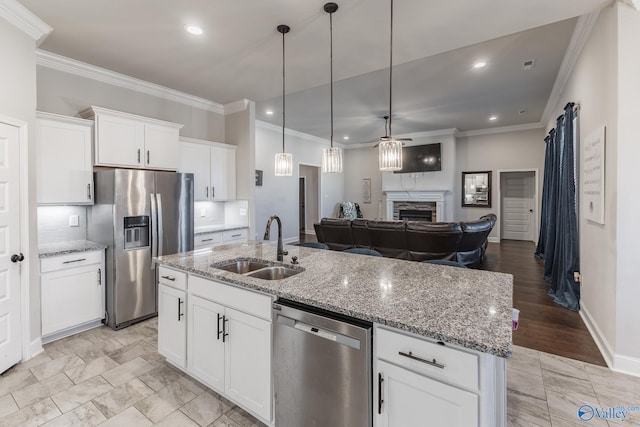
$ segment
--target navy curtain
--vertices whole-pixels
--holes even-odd
[[[546,147],[540,234],[535,255],[544,260],[544,279],[551,285],[548,293],[556,303],[575,311],[579,310],[580,291],[579,285],[574,279],[574,272],[579,271],[579,256],[576,197],[576,179],[574,133],[574,120],[576,115],[573,103],[568,103],[563,114],[558,118],[556,127],[545,139]]]

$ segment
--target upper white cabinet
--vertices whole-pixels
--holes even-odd
[[[194,201],[218,201],[235,200],[236,196],[236,146],[182,137],[180,141],[180,163],[179,172],[194,173]]]
[[[93,106],[82,113],[84,117],[93,117],[95,121],[95,165],[168,170],[177,170],[179,166],[179,131],[182,125]]]
[[[47,113],[37,112],[36,148],[37,204],[93,204],[92,140],[93,121]]]

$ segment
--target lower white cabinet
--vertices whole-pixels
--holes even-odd
[[[242,243],[247,241],[248,231],[246,228],[241,229],[227,230],[196,235],[194,238],[194,249],[198,249],[206,247],[215,247],[223,244]]]
[[[186,326],[187,322],[186,309],[186,292],[182,290],[171,287],[160,282],[158,288],[158,352],[176,365],[183,368],[186,366]]]
[[[105,312],[104,265],[104,250],[99,250],[65,255],[41,259],[41,311],[42,337],[53,336],[62,337],[66,331],[78,332],[74,328],[91,325],[92,321],[97,326],[104,317]]]
[[[374,407],[377,426],[384,427],[428,425],[456,427],[473,427],[478,426],[478,395],[437,381],[383,361],[378,361],[377,378],[374,379],[379,395],[378,400],[374,403]]]
[[[224,394],[225,388],[225,342],[223,342],[223,327],[225,306],[191,295],[188,304],[188,332],[187,339],[189,344],[188,353],[188,368],[190,372],[216,391]]]

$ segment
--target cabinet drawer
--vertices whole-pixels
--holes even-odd
[[[271,297],[254,291],[247,290],[231,285],[191,275],[189,275],[189,293],[235,309],[251,315],[259,317],[271,321]]]
[[[168,268],[164,266],[160,266],[158,274],[159,274],[158,279],[159,283],[172,287],[177,289],[186,290],[187,282],[187,277],[186,273]]]
[[[223,242],[227,242],[239,240],[246,240],[247,236],[247,229],[238,229],[234,230],[228,230],[223,232],[222,240]]]
[[[430,377],[455,385],[464,387],[473,390],[479,390],[479,361],[477,355],[410,336],[380,328],[376,328],[376,357]],[[443,367],[434,366],[426,362],[431,362],[435,359],[436,364],[445,366]],[[417,360],[407,356],[409,355],[421,359]]]
[[[78,267],[102,262],[103,250],[99,250],[95,251],[79,252],[64,255],[41,259],[40,271],[42,273],[64,269]]]
[[[194,236],[194,248],[198,248],[217,245],[217,244],[221,243],[222,233],[218,232],[216,233],[212,233],[201,235]]]

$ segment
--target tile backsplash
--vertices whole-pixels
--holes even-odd
[[[87,208],[83,206],[41,206],[37,208],[38,241],[40,245],[67,241],[80,240],[86,240],[87,230]],[[70,223],[74,223],[77,218],[77,226],[70,226]]]
[[[194,202],[194,228],[223,224],[225,223],[225,202]]]

